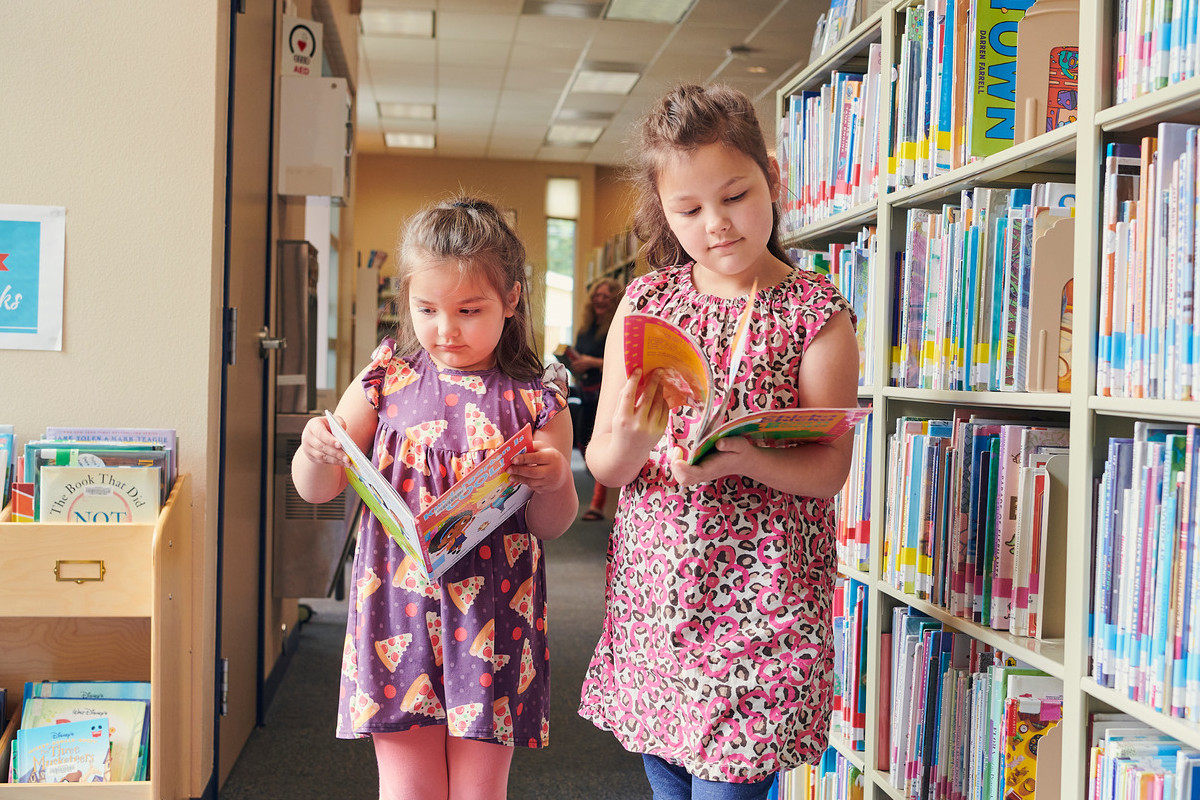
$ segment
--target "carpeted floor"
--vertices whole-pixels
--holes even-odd
[[[610,522],[576,522],[561,538],[546,544],[552,660],[551,746],[543,751],[516,748],[509,783],[511,800],[640,800],[651,796],[639,755],[627,753],[611,736],[578,717],[576,712],[582,680],[603,616],[604,556]],[[327,800],[378,796],[375,756],[369,740],[336,740],[333,732],[346,611],[345,601],[318,599],[305,601],[315,613],[299,630],[299,647],[266,716],[265,726],[254,731],[220,792],[220,800]],[[577,490],[584,503],[591,496],[592,482],[576,452],[574,465]]]

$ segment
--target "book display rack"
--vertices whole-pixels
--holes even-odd
[[[23,796],[173,800],[187,797],[191,751],[192,631],[191,490],[188,475],[180,474],[155,524],[10,523],[7,508],[0,516],[0,562],[4,573],[0,583],[0,685],[8,688],[10,722],[0,735],[0,796],[18,798]],[[151,682],[149,781],[50,785],[6,783],[10,749],[20,717],[20,693],[27,680],[104,680]]]
[[[788,247],[832,251],[874,236],[866,311],[874,321],[863,347],[872,356],[858,395],[875,410],[865,476],[871,523],[867,558],[838,566],[846,588],[843,651],[837,667],[842,694],[830,743],[840,756],[827,772],[853,772],[867,799],[956,796],[952,785],[975,791],[966,754],[983,731],[965,725],[964,704],[946,683],[918,722],[895,713],[894,697],[905,688],[893,654],[909,625],[936,630],[921,647],[942,647],[950,664],[963,665],[990,650],[1050,678],[1050,705],[1041,705],[1042,720],[1056,720],[1054,736],[1045,735],[1046,769],[1037,772],[1037,791],[1067,800],[1110,796],[1090,784],[1089,763],[1102,719],[1129,720],[1187,751],[1200,751],[1200,711],[1170,689],[1173,657],[1177,686],[1185,686],[1192,618],[1196,513],[1194,503],[1191,454],[1200,413],[1187,373],[1200,352],[1184,344],[1200,327],[1192,324],[1197,146],[1194,132],[1164,166],[1164,123],[1200,124],[1200,81],[1195,50],[1196,7],[1176,2],[1175,35],[1154,16],[1160,3],[1119,0],[1008,2],[1000,16],[989,0],[893,0],[856,25],[778,90],[777,107]],[[1071,448],[1042,471],[1052,485],[1045,545],[1058,576],[1044,581],[1044,617],[1035,635],[1014,634],[1007,612],[963,608],[951,563],[928,574],[918,559],[910,581],[903,562],[904,486],[922,483],[904,471],[919,462],[896,457],[893,443],[904,420],[944,420],[949,443],[954,420],[974,418],[1067,429]],[[1163,467],[1174,490],[1170,506],[1138,505],[1155,529],[1113,523],[1109,444],[1170,425],[1188,469]],[[1013,190],[1031,192],[1037,207],[1039,186],[1073,194],[1074,215],[1041,245],[1043,264],[1055,261],[1055,279],[1038,273],[1038,244],[1032,244],[1032,283],[1006,282],[1007,255],[1033,243],[1034,211],[1013,210]],[[1119,249],[1104,221],[1107,202],[1113,219],[1139,220],[1150,243],[1137,250],[1137,230],[1122,229],[1144,274],[1115,278],[1144,293],[1113,296],[1110,260]],[[1141,206],[1119,204],[1109,180],[1114,144],[1142,153],[1142,183],[1153,180]],[[1147,582],[1131,622],[1105,610],[1133,565]],[[998,212],[987,197],[1003,196],[1005,220],[972,257],[964,226]],[[952,268],[975,270],[986,261],[1000,268],[973,277],[996,288],[991,295],[975,293],[975,325]],[[1155,631],[1158,624],[1167,630],[1156,661],[1149,644],[1122,669],[1120,650],[1130,630]],[[1017,25],[1012,9],[1059,34],[1029,33],[1040,56],[1017,63]],[[1113,320],[1126,305],[1141,308],[1145,321],[1112,350]],[[990,86],[1010,100],[1007,108],[967,98],[969,85]],[[1004,787],[1006,765],[1021,763],[1014,750],[977,777]],[[971,76],[987,40],[1009,61]],[[1141,387],[1111,371],[1115,351],[1146,381]],[[936,728],[942,740],[925,737],[923,751],[901,755],[906,741]],[[1009,318],[1024,326],[1024,350],[1002,333]],[[925,226],[923,243],[942,260],[912,250],[914,224]],[[1116,661],[1095,664],[1110,634],[1116,637]],[[1158,522],[1169,511],[1174,520],[1158,539]],[[920,284],[904,268],[925,264]],[[1174,329],[1171,314],[1187,316],[1187,327]],[[1011,796],[1034,797],[1032,782]],[[1144,34],[1141,51],[1128,37]],[[934,424],[917,432],[932,439]],[[1156,276],[1151,263],[1170,265]]]

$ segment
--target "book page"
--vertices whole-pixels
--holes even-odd
[[[417,529],[428,558],[431,577],[436,579],[506,520],[524,506],[532,495],[532,490],[526,485],[514,482],[509,472],[513,457],[533,449],[532,427],[527,423],[520,431],[494,451],[490,456],[465,475],[417,517]]]
[[[646,314],[628,314],[624,323],[624,355],[626,375],[631,375],[637,368],[643,372],[642,384],[654,370],[664,369],[667,382],[665,396],[670,407],[675,407],[685,402],[699,410],[703,421],[708,420],[711,409],[713,389],[713,380],[709,364],[703,352],[686,332],[666,320]]]
[[[326,410],[325,415],[330,428],[350,460],[350,465],[345,468],[349,483],[392,538],[429,576],[430,565],[421,543],[413,514],[396,490],[388,483],[341,426],[331,412]]]

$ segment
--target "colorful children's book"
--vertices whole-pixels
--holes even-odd
[[[663,370],[664,397],[671,408],[686,404],[700,411],[700,418],[685,458],[693,465],[714,449],[717,441],[730,436],[748,437],[760,446],[783,447],[795,445],[832,442],[854,428],[855,424],[870,414],[871,408],[796,408],[763,410],[722,421],[729,397],[716,403],[712,367],[701,348],[690,335],[669,321],[655,316],[634,313],[626,316],[624,330],[624,355],[626,375],[641,369],[644,381],[654,370]],[[752,304],[748,302],[733,342],[727,386],[732,386],[744,356],[747,325]]]
[[[109,737],[112,745],[111,764],[111,781],[138,780],[138,768],[145,727],[148,723],[148,705],[145,701],[133,700],[55,698],[35,697],[25,702],[22,710],[21,729],[26,730],[43,726],[83,720],[92,721],[107,717]]]
[[[18,783],[83,783],[106,782],[110,781],[110,742],[108,717],[102,716],[74,721],[17,730],[15,771]]]
[[[512,480],[509,471],[514,457],[532,449],[532,432],[529,424],[499,447],[486,459],[465,475],[424,510],[414,514],[393,487],[356,445],[330,412],[325,411],[330,428],[350,460],[346,473],[350,484],[393,539],[420,567],[426,578],[436,580],[502,522],[524,506],[533,492],[528,487]]]

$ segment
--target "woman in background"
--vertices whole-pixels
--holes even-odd
[[[580,328],[572,351],[567,351],[571,369],[576,378],[573,393],[582,402],[571,405],[574,418],[575,446],[582,454],[591,438],[596,418],[596,410],[601,383],[605,342],[618,303],[624,292],[624,284],[614,278],[606,277],[598,280],[593,284],[588,302],[584,308]],[[603,520],[608,489],[596,481],[590,505],[581,518],[586,521]]]

